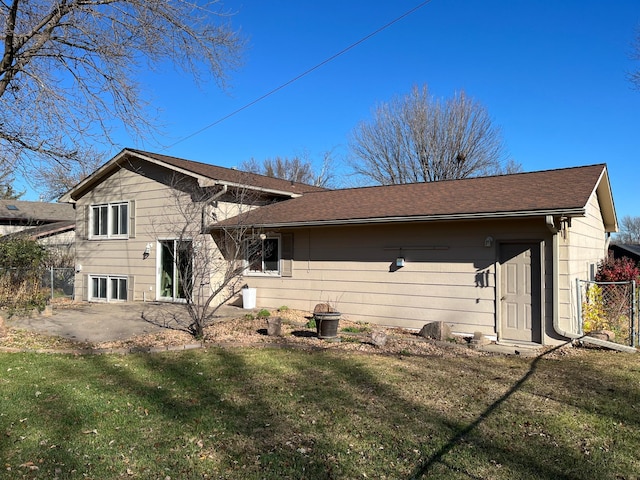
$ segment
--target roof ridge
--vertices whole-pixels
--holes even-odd
[[[192,163],[197,165],[201,165],[205,167],[213,167],[223,169],[231,172],[251,174],[266,179],[272,180],[274,179],[282,182],[286,182],[292,185],[320,188],[326,188],[324,187],[318,187],[317,185],[280,178],[266,175],[241,169],[231,167],[227,167],[216,164],[203,162],[165,154],[152,152],[131,148],[126,148],[125,150],[139,154],[154,157],[163,157],[183,162]]]
[[[415,182],[407,183],[384,184],[357,186],[343,188],[329,189],[327,190],[336,192],[340,191],[359,190],[378,188],[407,188],[410,186],[427,185],[429,184],[434,185],[458,182],[463,182],[476,181],[484,179],[500,178],[513,177],[525,175],[535,175],[580,169],[584,169],[596,167],[606,168],[606,163],[600,163],[596,164],[575,166],[523,172],[508,173],[452,179],[446,179],[434,181]],[[320,191],[311,193],[324,193]]]

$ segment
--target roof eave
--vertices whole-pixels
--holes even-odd
[[[212,186],[225,185],[232,188],[247,188],[253,191],[292,198],[300,197],[302,195],[288,191],[284,191],[259,187],[221,180],[202,175],[161,160],[151,157],[140,152],[123,149],[123,150],[88,177],[83,180],[60,198],[58,202],[67,203],[75,203],[91,185],[98,183],[101,177],[118,166],[122,161],[132,157],[138,158],[148,162],[177,172],[193,178],[197,180],[199,185],[203,187]]]
[[[58,199],[58,202],[65,203],[76,203],[77,200],[82,197],[85,191],[92,185],[98,182],[100,178],[107,173],[117,167],[120,161],[128,155],[133,153],[126,149],[122,149],[119,153],[106,163],[93,172],[93,173],[86,177]]]
[[[212,225],[210,230],[219,230],[225,228],[243,227],[266,228],[295,228],[300,227],[323,226],[361,225],[374,224],[443,221],[496,219],[545,217],[549,215],[555,216],[572,217],[584,216],[586,212],[584,207],[577,207],[568,209],[556,210],[558,209],[529,211],[485,212],[474,213],[410,216],[365,218],[326,220],[317,220],[294,222],[271,222],[237,225]]]
[[[595,191],[600,205],[604,225],[606,233],[614,233],[618,231],[617,217],[607,169],[605,166],[595,187]]]

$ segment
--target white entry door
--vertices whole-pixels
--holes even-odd
[[[541,343],[541,284],[540,245],[535,243],[506,243],[500,245],[500,257],[501,279],[500,291],[501,297],[499,302],[501,327],[500,332],[500,340],[519,342]]]

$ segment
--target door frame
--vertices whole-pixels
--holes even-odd
[[[156,258],[156,300],[166,302],[186,303],[186,298],[180,297],[178,295],[179,288],[180,288],[176,279],[178,264],[176,261],[176,245],[180,242],[188,242],[193,245],[193,239],[164,238],[156,240],[156,252],[158,252]],[[162,296],[163,255],[163,243],[167,242],[173,242],[173,253],[172,292],[172,296]],[[190,262],[192,275],[193,277],[193,255],[191,255]],[[191,283],[193,286],[193,281]]]
[[[497,342],[512,343],[516,343],[538,345],[544,345],[545,332],[544,330],[546,314],[545,313],[545,271],[544,267],[545,263],[545,241],[540,239],[505,240],[496,241],[496,296],[495,301]],[[539,310],[539,319],[532,318],[532,340],[529,342],[521,341],[505,338],[502,330],[503,322],[503,311],[501,298],[503,297],[502,286],[503,265],[501,257],[502,247],[505,245],[528,245],[538,253],[537,258],[539,270],[539,279],[538,277],[539,292],[537,299]]]

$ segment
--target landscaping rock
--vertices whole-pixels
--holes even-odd
[[[476,347],[487,345],[493,343],[489,339],[482,334],[482,332],[476,331],[473,337],[470,342],[471,346]]]
[[[613,342],[615,339],[615,334],[613,331],[605,330],[596,330],[598,331],[593,331],[588,333],[588,336],[601,340]]]
[[[452,337],[451,328],[444,322],[440,321],[436,321],[424,325],[418,334],[423,337],[437,340],[442,341],[446,340]]]
[[[282,336],[282,319],[278,317],[275,318],[271,318],[267,320],[267,336]]]
[[[373,344],[377,347],[383,347],[387,344],[388,337],[386,333],[382,331],[373,331],[371,335],[371,339]]]

